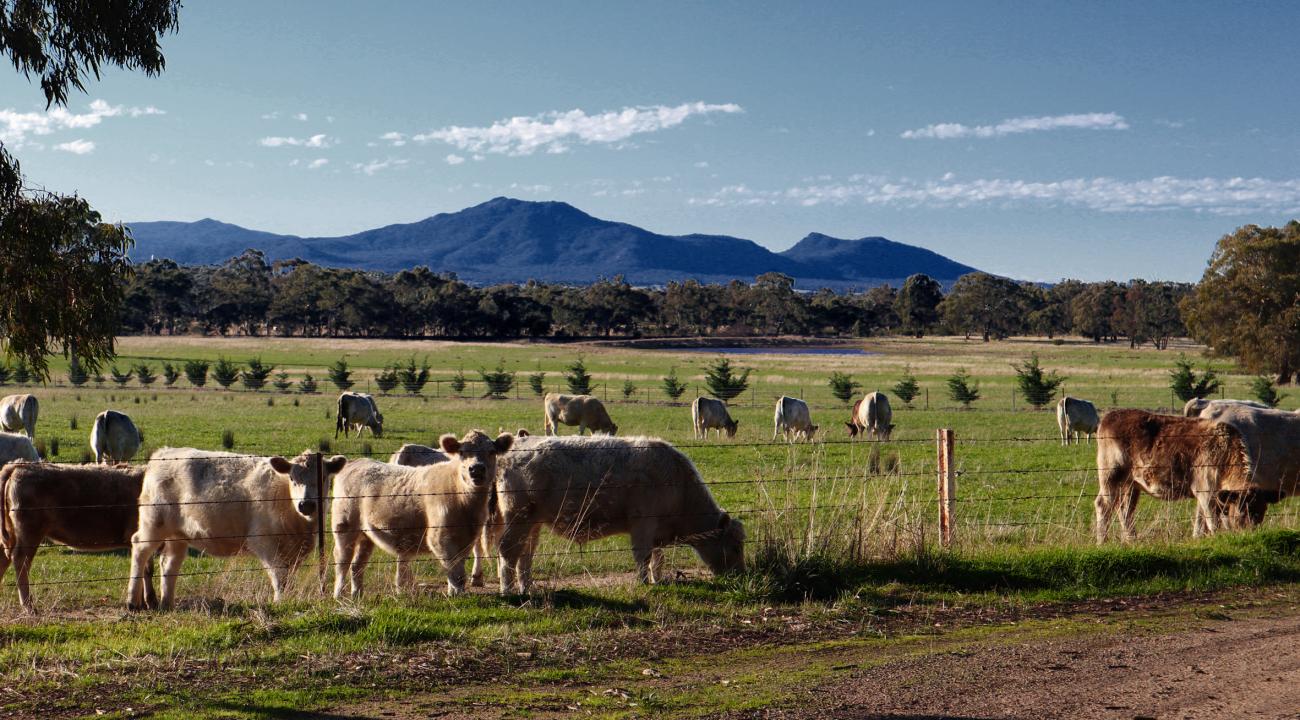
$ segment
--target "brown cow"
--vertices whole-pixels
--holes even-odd
[[[0,562],[0,579],[12,562],[16,574],[20,603],[29,610],[34,609],[29,587],[29,571],[39,545],[47,539],[79,550],[98,551],[130,547],[132,535],[137,530],[138,500],[145,471],[143,466],[62,466],[44,463],[13,462],[0,469],[0,536],[4,549]],[[146,606],[156,606],[157,600],[152,580],[153,565],[151,561],[146,567]]]
[[[1105,542],[1112,514],[1116,509],[1120,510],[1123,536],[1125,541],[1134,539],[1134,515],[1141,490],[1164,501],[1196,497],[1197,507],[1193,530],[1194,537],[1213,532],[1220,526],[1248,523],[1243,505],[1233,506],[1232,500],[1249,497],[1251,490],[1249,461],[1240,434],[1229,426],[1191,418],[1153,414],[1142,410],[1126,409],[1108,412],[1102,418],[1098,433],[1097,458],[1099,489],[1096,501],[1095,531],[1098,543]]]

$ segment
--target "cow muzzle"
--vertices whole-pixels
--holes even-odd
[[[304,516],[310,516],[316,513],[317,507],[316,501],[312,500],[302,500],[297,503],[297,509],[300,514]]]
[[[474,484],[481,485],[487,478],[487,465],[479,464],[468,466],[467,471]]]

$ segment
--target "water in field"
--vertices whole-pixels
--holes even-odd
[[[752,347],[697,347],[673,348],[674,350],[715,354],[746,355],[785,354],[796,355],[846,355],[859,356],[878,355],[879,353],[852,347],[763,346]]]

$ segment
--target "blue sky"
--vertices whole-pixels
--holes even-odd
[[[113,221],[216,218],[260,230],[330,236],[455,210],[501,195],[567,201],[593,214],[667,233],[706,232],[742,236],[781,251],[812,230],[842,237],[881,236],[926,247],[982,269],[1026,279],[1197,279],[1217,238],[1245,223],[1280,224],[1300,215],[1300,60],[1290,48],[1300,6],[1290,3],[618,3],[224,2],[187,4],[178,34],[165,38],[167,70],[157,79],[114,70],[54,114],[47,113],[38,87],[11,71],[0,71],[0,133],[34,184],[83,194]]]

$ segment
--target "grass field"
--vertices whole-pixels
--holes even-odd
[[[297,376],[310,371],[322,385],[320,395],[191,389],[183,378],[173,387],[32,387],[42,402],[37,437],[63,461],[79,460],[95,413],[110,406],[130,414],[145,433],[145,453],[164,445],[219,449],[223,432],[233,432],[235,452],[290,455],[328,443],[331,452],[385,457],[404,442],[432,443],[444,431],[541,429],[541,408],[524,375],[545,370],[549,389],[561,390],[561,368],[582,353],[622,433],[660,436],[678,445],[696,464],[724,508],[745,522],[760,572],[722,581],[698,581],[700,564],[688,550],[674,549],[667,556],[684,581],[653,590],[631,586],[632,562],[625,537],[573,548],[548,536],[537,559],[544,592],[522,603],[483,595],[447,600],[432,595],[444,582],[427,561],[416,569],[430,595],[398,600],[387,595],[392,566],[377,552],[363,605],[339,606],[316,595],[315,567],[303,568],[290,603],[269,606],[269,585],[253,561],[190,557],[178,586],[183,609],[168,616],[129,616],[119,609],[128,566],[124,553],[87,555],[46,547],[31,572],[41,616],[21,616],[10,581],[0,592],[0,677],[34,687],[67,681],[40,668],[60,667],[82,679],[58,712],[86,710],[93,698],[124,681],[145,708],[183,704],[187,713],[212,711],[216,691],[184,697],[172,686],[189,666],[205,662],[297,678],[313,691],[268,702],[319,705],[368,694],[364,672],[332,684],[297,666],[295,658],[335,659],[430,643],[457,643],[509,653],[524,638],[573,638],[699,623],[729,626],[756,608],[783,602],[816,619],[899,603],[941,601],[956,595],[996,604],[1297,580],[1300,576],[1296,501],[1276,505],[1262,532],[1191,543],[1191,504],[1142,501],[1138,547],[1092,549],[1092,499],[1097,489],[1092,445],[1061,447],[1052,411],[1028,411],[1013,395],[1013,364],[1037,352],[1044,366],[1067,376],[1066,390],[1100,406],[1169,407],[1168,372],[1180,352],[1200,358],[1194,345],[1168,351],[1076,342],[881,339],[861,342],[861,355],[743,355],[732,359],[754,369],[752,390],[734,404],[741,428],[735,440],[693,440],[688,405],[665,403],[659,380],[672,367],[692,387],[682,399],[689,402],[713,353],[581,345],[262,339],[123,338],[117,365],[224,356],[239,362],[256,356]],[[499,363],[518,372],[519,391],[506,400],[453,397],[446,383],[431,384],[423,397],[381,396],[385,437],[333,439],[334,391],[323,369],[341,356],[349,360],[361,391],[383,365],[426,356],[438,380]],[[848,442],[843,423],[849,412],[825,386],[833,369],[851,373],[864,388],[888,391],[909,365],[927,393],[910,409],[894,402],[896,432],[890,443]],[[936,550],[934,430],[951,427],[957,436],[956,548]],[[772,402],[781,394],[806,397],[823,432],[817,443],[772,444]],[[978,378],[984,398],[962,411],[947,399],[943,379],[960,366]],[[1219,363],[1229,397],[1243,397],[1250,379]],[[639,387],[629,401],[620,392],[626,379]],[[143,678],[150,668],[164,668],[160,682]],[[8,709],[32,713],[36,705],[17,703]],[[773,562],[771,549],[780,548],[785,562]]]

